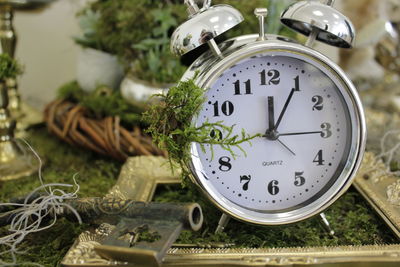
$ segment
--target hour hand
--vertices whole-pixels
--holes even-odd
[[[274,97],[272,96],[268,96],[268,130],[273,130],[275,126],[274,113]]]

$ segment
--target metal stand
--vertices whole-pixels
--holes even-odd
[[[2,0],[0,3],[0,53],[7,53],[14,59],[17,41],[17,35],[14,29],[13,24],[14,11],[17,10],[28,11],[39,10],[54,0],[32,1],[10,0]],[[20,137],[26,134],[25,130],[31,125],[37,123],[42,122],[42,115],[25,103],[21,102],[21,98],[18,89],[18,85],[16,79],[7,79],[6,84],[8,91],[8,96],[9,102],[8,109],[11,115],[16,121],[16,135]]]
[[[215,233],[218,233],[223,232],[229,221],[231,217],[228,215],[224,213],[223,213],[218,223],[217,229],[216,229]]]
[[[320,213],[320,217],[323,228],[332,236],[336,235],[335,234],[334,230],[331,227],[329,222],[326,217],[324,213]]]
[[[14,120],[11,117],[8,108],[8,89],[3,81],[0,85],[0,150],[0,181],[3,181],[16,179],[33,174],[38,170],[38,164],[34,164],[34,159],[32,153],[29,153],[18,146],[14,139],[14,132],[16,124]]]
[[[12,6],[8,5],[0,5],[0,52],[5,54],[9,54],[14,59],[16,44],[17,40],[15,31],[13,25],[13,10]],[[8,107],[12,114],[14,115],[15,112],[19,113],[21,109],[20,96],[18,92],[18,88],[17,83],[15,79],[7,79],[6,83],[8,90],[9,105]]]

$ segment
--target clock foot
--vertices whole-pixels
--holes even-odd
[[[231,217],[225,213],[223,213],[218,223],[217,229],[216,229],[215,233],[223,232],[229,221]]]
[[[327,232],[332,236],[336,235],[335,234],[334,230],[331,227],[329,222],[326,217],[324,213],[320,213],[319,215],[321,220],[322,225]]]

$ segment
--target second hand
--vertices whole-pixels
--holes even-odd
[[[283,146],[290,152],[295,156],[297,155],[288,147],[288,146],[284,144],[281,140],[277,139],[278,142]]]

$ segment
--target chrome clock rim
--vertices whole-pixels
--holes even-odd
[[[363,153],[365,148],[366,130],[363,109],[355,87],[340,68],[325,56],[311,49],[301,45],[284,42],[277,40],[269,40],[255,42],[244,46],[240,46],[229,53],[223,59],[213,63],[211,67],[204,66],[204,73],[200,73],[197,83],[201,88],[209,88],[220,75],[234,64],[252,56],[267,53],[282,51],[299,55],[309,58],[307,62],[315,64],[320,68],[322,66],[332,74],[336,79],[335,85],[338,82],[342,84],[346,92],[340,93],[347,98],[346,103],[350,110],[352,133],[352,138],[346,164],[338,178],[334,181],[333,186],[310,204],[306,206],[287,212],[258,216],[248,210],[235,207],[235,204],[226,199],[220,194],[211,189],[202,182],[202,174],[199,168],[198,160],[194,155],[189,163],[193,175],[193,180],[202,190],[209,199],[221,210],[232,217],[242,221],[255,224],[270,225],[293,223],[308,218],[321,212],[328,207],[342,195],[349,187],[353,178],[361,163]],[[193,118],[194,123],[197,118]]]

